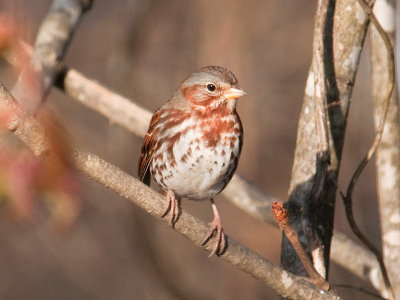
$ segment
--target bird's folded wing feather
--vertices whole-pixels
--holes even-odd
[[[149,186],[151,177],[149,167],[154,155],[156,145],[157,141],[156,135],[157,135],[155,128],[159,120],[161,115],[160,110],[157,110],[152,117],[149,127],[148,131],[145,136],[143,144],[141,149],[141,153],[139,158],[138,169],[138,175],[140,180]]]

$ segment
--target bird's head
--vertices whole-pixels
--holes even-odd
[[[202,110],[207,110],[207,111],[221,107],[226,107],[233,111],[236,106],[236,100],[240,97],[246,95],[246,93],[238,87],[238,81],[235,75],[230,71],[224,68],[216,66],[209,66],[200,69],[187,78],[180,86],[177,91],[191,107]]]

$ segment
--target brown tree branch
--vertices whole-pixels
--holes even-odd
[[[50,147],[50,142],[46,139],[44,129],[38,124],[36,120],[28,116],[24,109],[16,101],[0,81],[1,108],[0,116],[6,116],[9,121],[6,125],[7,129],[11,131],[32,150],[35,155],[41,155],[46,153]],[[30,133],[34,132],[34,134]]]
[[[142,137],[146,134],[152,113],[136,104],[132,101],[104,87],[93,80],[87,78],[76,70],[64,68],[57,79],[56,86],[73,98],[84,105],[96,111],[106,117],[112,124],[116,124],[127,129],[137,135]]]
[[[340,299],[332,292],[323,291],[306,280],[283,270],[231,238],[227,237],[228,246],[221,258],[270,286],[282,296],[296,299]],[[116,167],[94,155],[85,153],[75,148],[72,157],[74,165],[83,173],[138,205],[146,211],[167,223],[169,221],[161,217],[164,210],[164,197]],[[52,150],[41,145],[49,145],[40,126],[33,117],[29,117],[0,81],[0,113],[8,112],[12,109],[18,111],[14,115],[8,128],[14,130],[23,141],[29,141],[28,145],[38,156]],[[208,231],[208,225],[183,210],[175,226],[175,230],[182,234],[196,245],[200,247],[204,236]],[[213,250],[209,243],[202,247],[209,251]]]
[[[91,8],[92,0],[53,0],[48,12],[41,24],[36,39],[31,63],[25,66],[12,90],[12,94],[16,97],[29,113],[35,113],[43,100],[52,86],[56,76],[60,70],[60,66],[68,45],[72,38],[74,32],[79,23],[82,13]]]

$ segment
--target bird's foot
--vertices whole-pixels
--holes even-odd
[[[165,217],[169,212],[170,216],[169,222],[172,227],[173,227],[177,220],[180,212],[179,205],[179,201],[176,197],[174,192],[172,190],[168,190],[166,194],[167,205],[162,216],[163,217]]]
[[[213,256],[215,254],[218,256],[223,254],[225,250],[227,244],[226,243],[226,239],[225,235],[223,231],[221,220],[213,200],[211,200],[213,210],[214,214],[214,218],[210,224],[210,229],[206,236],[201,245],[205,245],[213,236],[215,232],[216,234],[216,241],[213,248],[211,253],[210,253],[209,257]]]

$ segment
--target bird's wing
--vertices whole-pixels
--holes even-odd
[[[139,179],[147,185],[150,185],[151,174],[150,173],[149,167],[153,158],[157,141],[157,130],[155,129],[160,119],[161,113],[161,108],[154,113],[150,122],[149,128],[144,138],[144,141],[141,149],[141,153],[139,158],[138,169],[138,173]]]

